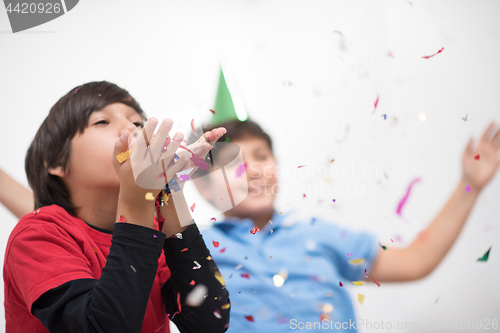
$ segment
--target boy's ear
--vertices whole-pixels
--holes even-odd
[[[57,166],[59,167],[53,168],[48,169],[49,174],[56,176],[58,176],[62,178],[65,176],[65,173],[62,167],[61,166]]]

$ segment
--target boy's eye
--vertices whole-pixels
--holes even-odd
[[[100,121],[95,123],[94,125],[102,124],[106,124],[109,123],[105,120],[102,120]]]
[[[144,127],[144,124],[142,122],[135,122],[134,125],[135,123],[136,127],[142,127],[140,128]]]

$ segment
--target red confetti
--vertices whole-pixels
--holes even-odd
[[[216,221],[216,218],[212,217],[211,219],[212,221]]]
[[[243,273],[242,272],[241,277],[248,279],[250,279],[250,274],[248,273]]]
[[[207,170],[208,168],[208,164],[201,158],[196,154],[193,154],[191,158],[191,160],[194,164],[196,166],[203,170]]]
[[[380,287],[380,283],[379,283],[372,278],[373,282],[379,286],[377,287]]]
[[[197,137],[198,135],[198,134],[194,126],[194,119],[192,119],[191,122],[191,128],[193,132]]]
[[[365,269],[365,277],[368,278],[367,271],[367,269]]]
[[[340,287],[344,287],[343,286],[342,282],[339,282]]]
[[[213,241],[212,244],[213,242],[214,247],[217,247],[215,248],[219,247],[219,244],[221,244],[217,241]]]
[[[190,283],[190,285],[195,285],[195,281],[193,279]]]
[[[182,252],[188,251],[188,248],[185,248],[180,251]]]
[[[474,160],[479,160],[480,159],[480,155],[478,153],[474,158],[476,159]]]
[[[215,113],[215,111],[211,109],[210,110],[214,115]]]
[[[245,319],[250,322],[254,322],[253,316],[249,315],[250,316],[245,316]]]
[[[379,100],[379,96],[377,93],[377,97],[375,102],[374,103],[374,109],[372,113],[372,114],[376,111],[378,104]]]
[[[259,231],[259,228],[257,227],[255,227],[251,229],[250,233],[253,234],[254,234]]]
[[[196,204],[194,202],[193,204],[190,208],[193,213],[194,211],[194,209]]]
[[[119,222],[122,223],[126,223],[127,221],[122,214],[121,216],[120,214],[120,218]]]
[[[226,249],[227,248],[224,248],[220,250],[219,253],[223,253]]]
[[[306,194],[303,194],[303,198],[306,198]]]
[[[307,166],[305,165],[302,165],[300,166],[297,167],[300,168]]]
[[[438,51],[438,52],[432,55],[428,56],[424,56],[421,58],[428,59],[440,53],[444,50],[444,46],[443,48]]]

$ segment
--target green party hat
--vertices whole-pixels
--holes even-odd
[[[229,120],[236,119],[243,121],[247,120],[248,116],[242,99],[239,93],[234,77],[228,67],[221,62],[221,69],[215,103],[213,110],[215,112],[210,122],[211,125],[216,125]]]

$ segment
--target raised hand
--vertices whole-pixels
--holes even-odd
[[[496,130],[495,122],[492,122],[484,132],[476,148],[473,147],[473,138],[470,139],[462,158],[462,168],[464,181],[472,188],[470,190],[481,191],[484,187],[492,178],[500,165],[500,158],[499,154],[500,146],[500,129]]]

